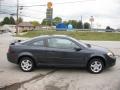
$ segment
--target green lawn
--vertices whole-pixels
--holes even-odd
[[[73,31],[60,31],[46,30],[40,30],[38,31],[30,31],[23,35],[18,35],[21,37],[34,37],[42,35],[52,35],[56,34],[59,35],[66,35],[71,36],[77,39],[82,40],[94,40],[109,41],[120,41],[120,33],[105,32],[87,32]]]

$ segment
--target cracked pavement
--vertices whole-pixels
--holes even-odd
[[[89,43],[96,45],[102,46],[108,48],[115,53],[116,57],[117,57],[117,61],[115,66],[107,69],[105,70],[100,74],[92,74],[88,72],[84,69],[80,69],[66,68],[62,69],[48,68],[39,68],[32,72],[23,72],[19,69],[18,65],[13,64],[7,61],[6,52],[7,54],[8,47],[10,42],[14,39],[16,39],[16,38],[11,36],[11,34],[8,33],[0,35],[0,90],[120,90],[120,74],[119,76],[120,70],[120,41],[83,41]],[[18,37],[17,39],[19,39]]]

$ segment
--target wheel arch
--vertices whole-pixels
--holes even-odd
[[[24,57],[26,57],[31,58],[34,63],[35,67],[36,65],[35,59],[31,56],[29,55],[23,55],[19,57],[18,60],[17,64],[19,64],[21,59]]]
[[[104,64],[104,67],[106,67],[106,62],[104,57],[100,56],[94,56],[92,57],[88,60],[87,67],[88,65],[92,59],[96,58],[101,59]]]

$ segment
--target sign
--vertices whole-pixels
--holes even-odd
[[[90,22],[94,22],[94,20],[93,16],[91,16],[90,21]]]
[[[53,9],[52,8],[48,8],[46,14],[46,19],[52,19],[53,15]]]
[[[48,2],[47,6],[49,9],[52,8],[52,2]]]
[[[46,19],[51,21],[53,18],[53,13],[52,2],[48,2],[47,5],[46,15]]]

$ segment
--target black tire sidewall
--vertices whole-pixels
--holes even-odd
[[[104,69],[104,64],[102,60],[98,58],[93,58],[93,60],[92,58],[88,64],[88,71],[94,74],[98,74],[102,72]],[[102,66],[102,69],[98,72],[94,72],[90,69],[92,68],[90,67],[93,62],[94,62],[97,61],[101,62]]]
[[[22,57],[20,60],[19,66],[22,71],[27,72],[31,72],[34,68],[34,63],[32,59],[28,57]],[[32,64],[32,66],[30,70],[24,70],[21,66],[21,62],[24,60],[26,60],[24,59],[30,60]]]

